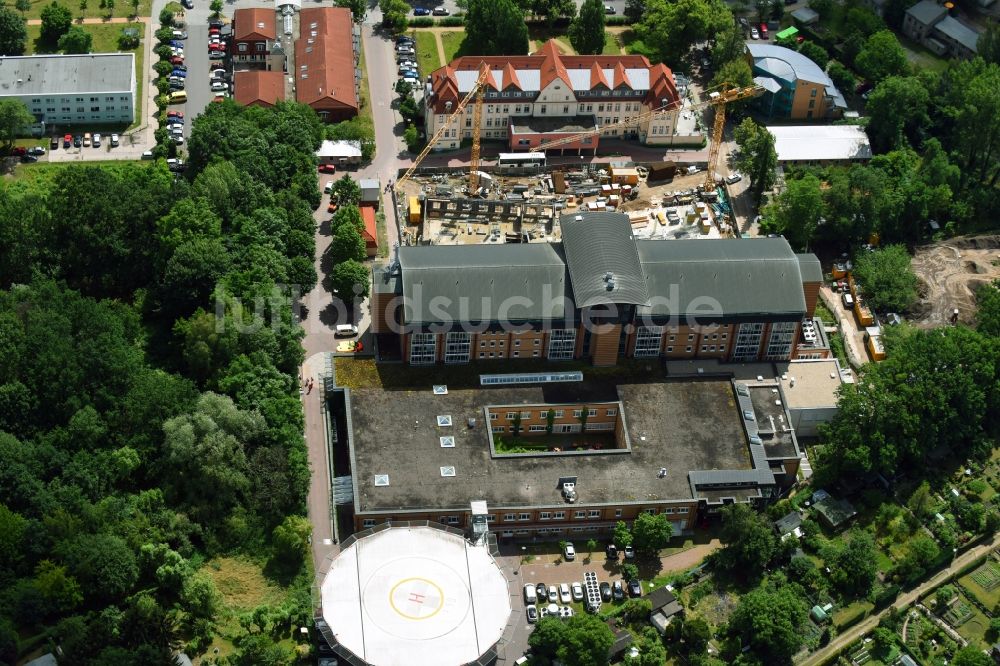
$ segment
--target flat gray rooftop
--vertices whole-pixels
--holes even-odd
[[[764,448],[767,458],[793,458],[798,456],[790,424],[785,416],[785,406],[776,404],[781,398],[781,394],[777,391],[778,387],[772,384],[764,385],[758,385],[748,384],[751,398],[760,436],[764,444]],[[769,436],[773,423],[774,434]]]
[[[378,389],[351,390],[353,473],[358,493],[357,512],[413,510],[465,510],[472,500],[487,500],[491,507],[566,507],[556,483],[562,476],[577,476],[578,505],[643,503],[649,501],[688,500],[692,498],[688,470],[751,469],[748,446],[729,381],[665,381],[615,385],[591,381],[577,383],[513,388],[450,389],[447,395],[433,395],[430,386],[420,391],[386,391]],[[483,406],[608,401],[621,399],[631,444],[631,453],[493,459],[490,453]],[[451,415],[453,426],[437,427],[437,415]],[[389,474],[389,486],[375,487],[374,476]],[[454,448],[442,448],[441,436],[455,436]],[[441,466],[455,466],[455,477],[441,477]],[[660,467],[669,469],[665,478],[657,478]],[[469,417],[477,420],[474,428],[467,427]]]
[[[128,92],[133,90],[134,68],[134,55],[130,53],[106,53],[102,54],[63,55],[41,55],[18,57],[3,56],[0,60],[0,96],[49,95],[84,93],[107,93]]]

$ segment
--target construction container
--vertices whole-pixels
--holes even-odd
[[[419,199],[417,196],[410,196],[408,199],[408,222],[411,224],[419,224],[421,220],[421,207]]]
[[[611,167],[609,170],[610,178],[612,183],[621,184],[634,185],[638,184],[639,175],[637,169],[633,167]]]
[[[676,164],[671,161],[667,161],[650,165],[647,178],[647,182],[664,181],[672,180],[675,176],[677,168]]]

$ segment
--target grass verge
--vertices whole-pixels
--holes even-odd
[[[414,31],[416,46],[415,50],[420,71],[427,74],[446,64],[440,62],[436,41],[434,33],[426,31]]]
[[[466,45],[465,41],[466,33],[463,31],[449,31],[441,33],[442,44],[445,54],[446,61],[450,62],[457,57],[466,54]]]
[[[74,19],[85,18],[98,18],[105,19],[110,15],[105,3],[96,0],[88,0],[84,2],[59,2],[71,10]],[[140,0],[136,8],[131,1],[118,0],[110,13],[111,17],[124,18],[135,16],[146,17],[150,16],[152,0]],[[23,14],[26,19],[40,19],[42,9],[51,4],[52,0],[29,0],[30,8]]]

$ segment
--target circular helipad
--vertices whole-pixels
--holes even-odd
[[[362,537],[342,551],[333,561],[322,585],[323,616],[339,644],[373,666],[392,666],[396,664],[433,664],[443,666],[466,664],[477,659],[500,639],[511,610],[507,580],[486,548],[474,546],[458,535],[428,527],[401,527],[387,529]]]

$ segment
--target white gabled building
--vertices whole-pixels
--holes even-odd
[[[19,98],[40,123],[60,125],[107,123],[131,123],[135,120],[136,80],[134,53],[96,53],[76,55],[58,55],[8,56],[0,57],[0,99]]]
[[[484,66],[489,69],[484,96],[481,135],[483,139],[506,140],[510,151],[534,152],[540,144],[622,122],[652,110],[665,107],[668,111],[565,144],[560,148],[573,151],[596,151],[600,138],[634,139],[648,144],[667,144],[673,140],[682,103],[672,71],[664,64],[652,64],[642,55],[563,55],[554,42],[550,40],[535,54],[523,56],[462,56],[433,72],[426,83],[425,116],[427,136],[432,136],[473,87]],[[438,149],[456,148],[472,135],[473,104],[470,104],[436,145]]]

